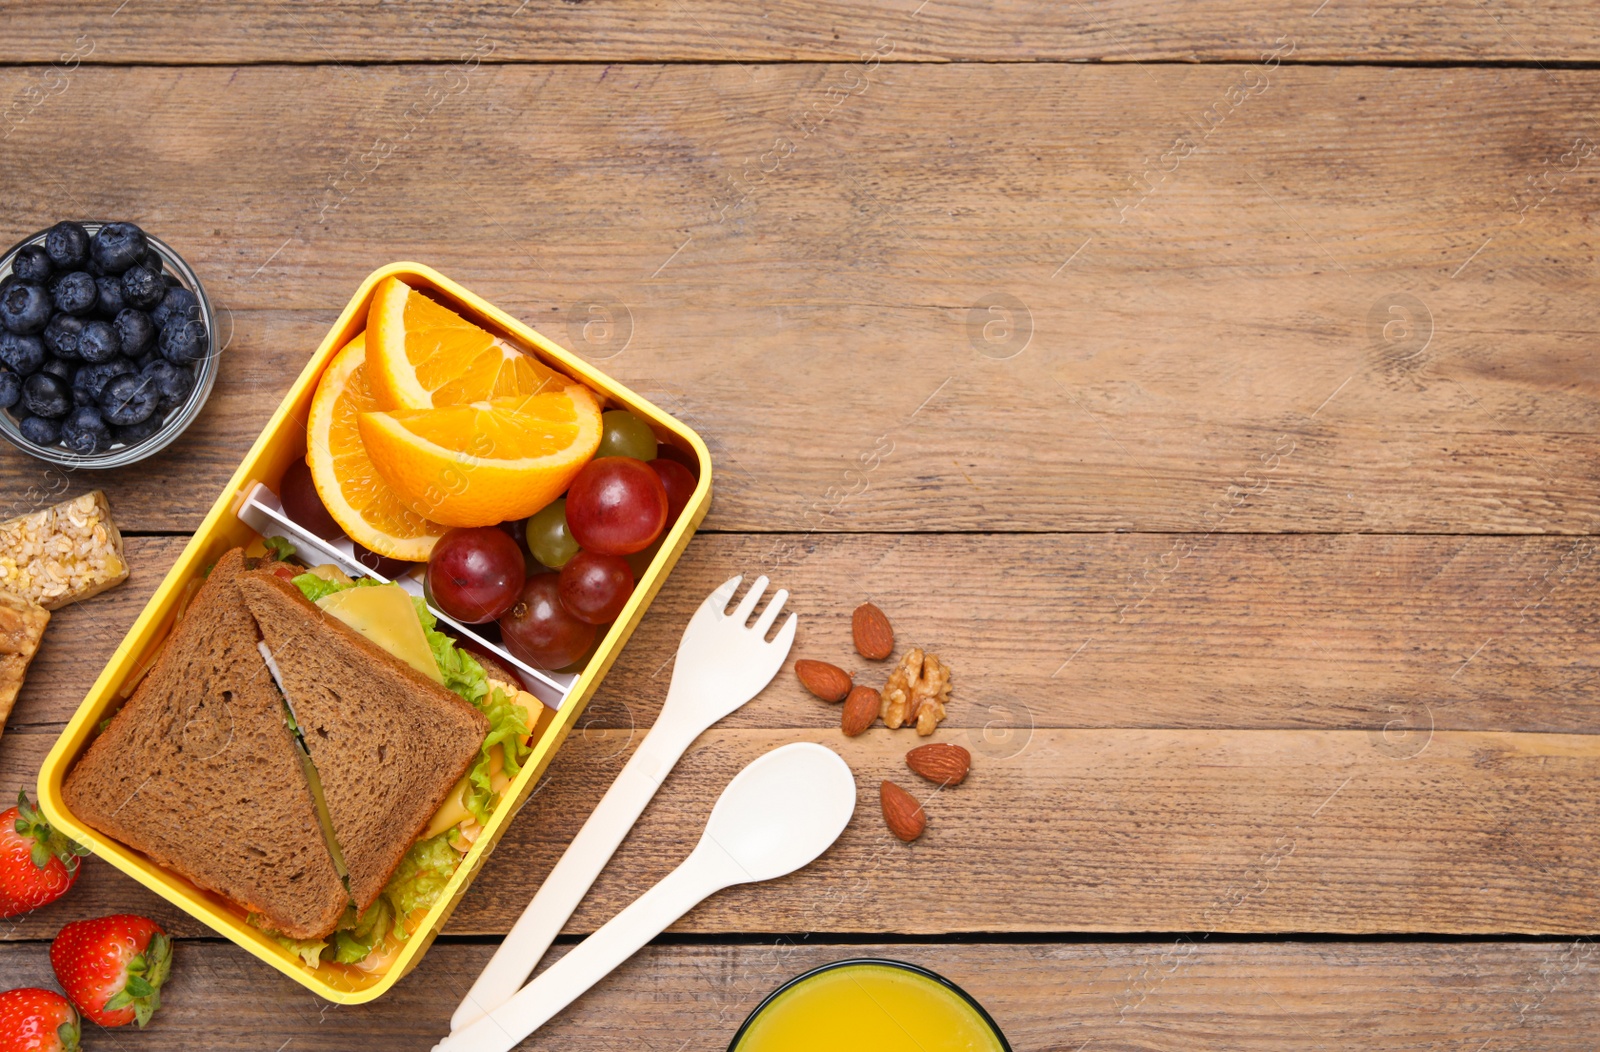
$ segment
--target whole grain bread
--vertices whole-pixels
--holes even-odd
[[[257,627],[238,585],[245,566],[241,549],[233,549],[219,559],[143,683],[67,775],[63,792],[68,808],[90,826],[264,918],[266,926],[294,938],[319,939],[331,934],[349,900],[323,836],[298,745],[285,722],[282,701],[258,649]]]
[[[376,899],[405,854],[478,753],[489,728],[488,720],[471,704],[409,666],[307,600],[293,584],[269,572],[256,571],[241,575],[241,588],[282,677],[284,689],[321,782],[336,838],[348,871],[350,894],[363,912]]]

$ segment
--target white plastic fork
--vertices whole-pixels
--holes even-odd
[[[712,725],[746,704],[772,680],[788,655],[796,633],[797,615],[792,612],[771,642],[764,639],[788,599],[788,591],[779,588],[751,628],[745,624],[770,583],[765,575],[757,578],[731,615],[726,607],[743,579],[741,574],[720,585],[701,603],[685,630],[678,649],[671,681],[660,715],[454,1013],[451,1030],[460,1030],[502,1005],[517,993],[691,742]]]

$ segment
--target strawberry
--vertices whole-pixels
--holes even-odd
[[[62,896],[76,880],[81,870],[78,859],[88,851],[63,835],[54,831],[28,800],[25,792],[19,792],[18,805],[0,813],[0,918],[13,916],[46,904]]]
[[[105,1027],[122,1026],[135,1019],[142,1028],[160,1006],[160,989],[170,970],[172,944],[161,928],[151,920],[137,915],[121,914],[70,923],[61,929],[51,946],[50,959],[58,980],[72,1001],[87,1018]]]
[[[78,1014],[67,1000],[55,992],[36,988],[19,988],[0,993],[0,1047],[10,1052],[72,1052],[79,1048],[80,1023]]]

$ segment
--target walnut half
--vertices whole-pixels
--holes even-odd
[[[950,669],[934,654],[912,647],[890,674],[882,695],[880,714],[886,726],[891,729],[914,723],[920,736],[929,736],[945,717],[950,691]]]

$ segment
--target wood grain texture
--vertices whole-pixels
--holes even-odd
[[[903,765],[915,734],[877,729],[850,741],[837,732],[715,729],[696,741],[567,926],[573,932],[591,931],[676,866],[698,839],[716,796],[740,767],[789,740],[817,740],[841,752],[856,773],[860,800],[854,820],[838,843],[808,868],[775,882],[719,892],[673,927],[681,932],[1022,932],[1188,931],[1205,933],[1398,932],[1584,934],[1600,926],[1600,881],[1592,864],[1600,845],[1592,814],[1600,802],[1600,736],[1441,731],[1401,738],[1374,732],[1093,730],[1038,729],[994,743],[960,731],[938,735],[973,748],[974,771],[960,788],[940,791],[918,781]],[[571,737],[445,929],[456,934],[504,933],[625,761],[638,734],[604,730]],[[13,921],[8,938],[46,937],[68,916],[126,907],[149,896],[127,894],[129,881],[98,876],[66,899]],[[877,787],[885,777],[916,791],[930,817],[927,834],[909,847],[892,837],[877,810]],[[15,764],[38,735],[23,735],[6,752]]]
[[[727,728],[836,728],[839,710],[806,694],[792,674],[793,659],[810,657],[839,663],[871,686],[881,687],[888,668],[856,657],[850,642],[849,611],[869,597],[889,612],[903,647],[917,644],[941,654],[954,668],[956,688],[946,727],[998,736],[1032,727],[1301,728],[1383,730],[1398,739],[1432,730],[1600,731],[1594,687],[1600,655],[1600,546],[1586,538],[1260,535],[1174,536],[1108,535],[701,535],[694,539],[592,701],[583,722],[590,730],[649,727],[660,708],[683,627],[706,593],[734,574],[765,572],[790,592],[801,622],[793,657],[759,700],[724,721]],[[127,541],[132,577],[120,588],[57,613],[0,746],[24,731],[53,735],[65,724],[187,539],[134,536]],[[925,598],[935,580],[937,602]]]
[[[737,0],[692,0],[654,3],[468,4],[426,0],[399,6],[352,0],[303,6],[160,0],[90,11],[62,0],[21,6],[0,51],[0,62],[51,62],[86,39],[94,44],[89,62],[232,62],[479,61],[855,61],[883,39],[894,43],[893,60],[978,61],[1251,61],[1281,38],[1292,36],[1305,60],[1512,62],[1600,60],[1600,31],[1580,5],[1470,5],[1437,0],[1287,6],[1259,0],[1093,0],[1061,5],[1042,0],[996,4],[967,0],[860,5],[834,0],[762,4],[759,18]]]
[[[600,1049],[721,1049],[766,993],[788,978],[824,963],[857,956],[887,957],[929,967],[957,982],[985,1005],[1017,1052],[1075,1052],[1082,1047],[1132,1052],[1179,1047],[1197,1052],[1313,1052],[1378,1048],[1468,1050],[1501,1046],[1536,1052],[1586,1052],[1600,1018],[1595,995],[1600,988],[1592,942],[1292,942],[1251,944],[1206,940],[1083,943],[819,944],[782,939],[759,945],[656,945],[646,948],[519,1047],[578,1052]],[[263,1049],[346,1050],[359,1046],[423,1052],[446,1033],[453,1008],[492,953],[493,946],[440,942],[420,967],[380,1001],[364,1006],[329,1006],[228,943],[181,941],[160,1012],[147,1031],[85,1032],[86,1045],[128,1049],[204,1048],[213,1052],[259,1052]],[[54,985],[43,943],[0,944],[0,972],[17,984]]]
[[[1589,110],[1600,73],[1570,70],[1030,65],[881,66],[857,82],[847,65],[726,66],[486,66],[455,79],[441,67],[81,68],[12,125],[0,171],[31,188],[0,203],[0,225],[22,234],[61,214],[133,215],[174,244],[198,269],[234,328],[217,394],[192,435],[112,495],[131,529],[190,529],[360,278],[398,257],[425,260],[582,352],[704,433],[718,466],[718,501],[708,525],[731,530],[1575,533],[1600,531],[1600,420],[1591,283],[1600,192]],[[38,469],[6,452],[0,487],[25,485]],[[84,140],[118,156],[118,180],[99,179]],[[44,74],[15,67],[0,74],[0,92],[22,92]],[[611,304],[615,326],[586,311],[588,302]]]

